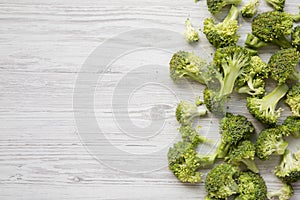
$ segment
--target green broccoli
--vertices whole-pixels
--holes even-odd
[[[245,43],[245,46],[248,48],[256,50],[263,47],[268,45],[268,43],[262,41],[257,37],[250,33],[248,33]]]
[[[196,42],[200,40],[199,35],[198,33],[192,25],[190,19],[188,18],[185,23],[186,25],[186,31],[184,33],[185,38],[187,42],[191,43]]]
[[[288,141],[287,143],[283,138],[284,134],[285,134],[282,130],[281,126],[278,126],[274,128],[270,128],[262,130],[258,137],[255,145],[256,151],[256,155],[259,159],[263,160],[267,160],[271,154],[275,153],[279,155],[283,155],[288,145]]]
[[[265,200],[267,197],[267,187],[264,179],[258,174],[252,173],[254,172],[242,172],[239,177],[238,180],[238,188],[239,196],[236,197],[235,200]]]
[[[275,175],[279,178],[284,182],[286,183],[290,183],[297,182],[299,179],[300,181],[300,152],[292,153],[291,151],[287,150],[286,151],[283,156],[281,163],[276,167],[275,171]]]
[[[268,199],[278,198],[276,199],[280,200],[288,200],[294,195],[294,191],[293,187],[289,184],[284,184],[282,188],[279,190],[271,192],[268,192],[267,195]]]
[[[282,84],[284,85],[278,85],[273,91],[266,95],[262,98],[256,97],[247,97],[247,106],[248,110],[255,118],[264,123],[272,125],[277,123],[279,117],[280,117],[282,109],[280,108],[276,110],[277,105],[281,98],[283,98],[287,92],[289,88],[286,84]]]
[[[208,9],[212,14],[216,14],[220,12],[222,8],[228,5],[238,5],[243,1],[241,0],[207,0],[207,5]]]
[[[208,194],[208,199],[226,199],[230,196],[238,193],[238,186],[236,182],[236,180],[239,175],[240,171],[238,167],[228,164],[221,164],[215,167],[207,174],[205,182],[205,187]]]
[[[218,158],[225,158],[232,147],[233,145],[237,145],[240,141],[245,140],[250,138],[250,137],[254,132],[254,128],[253,124],[249,121],[248,122],[247,118],[241,115],[234,115],[230,113],[227,113],[225,117],[220,121],[220,127],[221,141],[216,151]]]
[[[258,14],[253,20],[252,25],[252,34],[257,37],[262,41],[268,43],[272,42],[273,43],[283,48],[290,48],[292,47],[290,43],[285,37],[285,35],[290,35],[292,31],[293,26],[293,22],[292,17],[288,14],[284,12],[274,11],[268,11],[270,12],[266,12]]]
[[[195,147],[199,145],[201,143],[211,143],[211,140],[208,139],[200,135],[199,134],[196,130],[195,128],[194,128],[190,125],[183,125],[185,126],[181,126],[179,130],[181,134],[183,141],[189,142]]]
[[[214,47],[218,48],[227,46],[234,45],[236,44],[239,38],[239,36],[237,33],[238,28],[239,28],[237,19],[239,14],[239,13],[238,9],[234,6],[232,6],[231,10],[230,10],[228,15],[223,21],[223,22],[216,24],[215,20],[213,18],[209,18],[205,19],[204,24],[204,28],[203,32],[206,36],[208,40]]]
[[[275,10],[279,11],[283,11],[285,6],[285,0],[266,0],[266,2],[272,6]]]
[[[178,51],[173,55],[169,65],[170,65],[170,76],[172,80],[176,81],[182,78],[189,78],[202,84],[206,84],[206,78],[205,73],[202,72],[206,69],[207,64],[208,65],[206,61],[193,53],[192,52]]]
[[[247,18],[251,18],[256,14],[258,10],[257,9],[258,3],[259,5],[258,0],[253,0],[251,1],[242,8],[241,11],[242,16]]]
[[[207,110],[201,106],[197,106],[196,104],[185,101],[182,100],[177,106],[176,111],[176,118],[178,122],[182,125],[186,125],[191,124],[193,118],[206,115],[207,114]]]
[[[294,26],[291,36],[291,40],[292,46],[298,50],[299,52],[300,50],[300,26],[296,26],[295,28]]]
[[[270,73],[271,78],[275,80],[280,84],[284,84],[289,79],[294,81],[298,81],[300,78],[299,74],[297,71],[296,67],[299,61],[299,53],[296,49],[292,48],[288,48],[290,49],[283,49],[276,52],[270,58],[267,66]]]
[[[256,165],[254,160],[255,154],[255,148],[254,144],[250,141],[249,140],[245,140],[241,142],[235,147],[230,150],[225,160],[228,160],[229,163],[236,165],[240,165],[240,163],[242,163],[246,165],[248,169],[249,169],[255,173],[258,173],[259,171],[259,170]]]
[[[287,96],[286,102],[289,106],[291,109],[293,116],[300,117],[300,83],[298,83],[295,85],[288,91]]]
[[[291,135],[295,137],[296,138],[300,138],[300,117],[290,116],[288,116],[284,121],[282,126],[284,127],[284,131],[286,132],[286,135]]]

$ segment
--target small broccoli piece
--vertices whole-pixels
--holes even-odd
[[[273,43],[283,48],[291,48],[292,46],[289,41],[285,38],[285,35],[290,35],[292,31],[293,23],[293,21],[290,15],[284,12],[274,11],[268,11],[270,12],[266,12],[258,14],[253,20],[252,25],[252,34],[257,37],[262,41],[268,43],[272,42]]]
[[[282,188],[279,190],[271,192],[268,192],[267,196],[269,200],[270,199],[277,198],[279,200],[288,200],[294,195],[294,191],[293,187],[289,184],[284,184]]]
[[[178,122],[182,125],[187,125],[191,123],[193,118],[206,115],[207,114],[207,110],[201,106],[196,106],[196,104],[185,101],[182,100],[177,106],[176,111],[176,118]]]
[[[258,174],[256,174],[252,172],[242,172],[239,177],[238,180],[238,188],[239,196],[234,199],[237,200],[265,200],[267,197],[267,187],[264,179]]]
[[[206,177],[205,184],[206,191],[208,192],[208,198],[213,199],[217,198],[218,199],[226,199],[230,196],[238,193],[238,186],[236,182],[236,179],[239,175],[240,171],[238,167],[228,164],[220,164],[212,169],[207,175]]]
[[[228,5],[238,5],[243,1],[241,0],[207,0],[207,3],[208,9],[212,14],[216,14],[220,12],[222,8]]]
[[[245,46],[248,48],[253,49],[255,50],[263,47],[268,45],[268,43],[262,41],[257,37],[250,33],[248,33],[245,43]]]
[[[270,128],[262,130],[258,137],[255,145],[257,157],[262,160],[267,160],[271,154],[275,153],[279,155],[283,155],[288,145],[288,142],[284,141],[283,136],[284,136],[284,132],[282,130],[280,126],[278,126],[274,128]]]
[[[300,152],[292,153],[291,151],[287,150],[286,151],[283,156],[281,163],[276,167],[275,171],[275,175],[279,178],[284,182],[286,183],[290,183],[297,182],[299,179],[300,181],[300,158],[299,154]]]
[[[282,109],[280,108],[276,109],[277,105],[281,98],[283,98],[287,92],[289,88],[286,84],[282,84],[284,85],[278,85],[273,91],[266,95],[262,98],[254,97],[248,97],[247,100],[247,106],[248,110],[255,118],[264,123],[272,125],[277,123],[279,117],[280,117]]]
[[[228,15],[223,21],[223,22],[216,24],[215,20],[213,18],[209,18],[205,19],[204,24],[204,28],[203,32],[206,36],[208,40],[214,47],[218,48],[227,46],[234,45],[236,44],[239,38],[239,36],[237,33],[238,28],[239,28],[237,19],[239,13],[238,9],[234,6],[232,6],[231,10],[230,10]]]
[[[192,144],[192,146],[196,147],[197,146],[201,143],[211,143],[211,140],[208,139],[203,136],[199,135],[195,128],[194,128],[190,125],[184,125],[186,126],[181,126],[179,130],[181,134],[183,141],[184,141],[188,142]]]
[[[256,165],[254,160],[255,154],[255,148],[254,144],[250,141],[249,140],[245,140],[241,142],[237,145],[237,146],[230,150],[227,157],[224,159],[228,160],[228,162],[235,165],[239,165],[242,163],[246,165],[248,169],[249,169],[255,173],[258,173],[259,171],[259,170]]]
[[[253,0],[251,1],[242,8],[241,11],[242,16],[247,18],[251,18],[256,14],[258,10],[257,9],[258,3],[259,5],[258,0]]]
[[[288,116],[284,121],[282,126],[284,127],[284,131],[287,132],[286,135],[291,135],[295,137],[296,138],[300,138],[300,117],[290,116]]]
[[[266,2],[272,6],[275,10],[279,11],[283,11],[285,6],[285,0],[266,0]]]
[[[299,13],[295,14],[292,14],[290,15],[291,17],[294,21],[295,22],[299,22],[300,20],[300,5],[299,8]]]
[[[295,85],[288,91],[287,96],[286,102],[289,106],[291,109],[293,116],[300,117],[300,83],[298,83]]]
[[[206,61],[198,56],[191,52],[179,51],[174,54],[170,62],[170,76],[172,80],[176,81],[182,78],[189,78],[202,84],[206,84],[206,80],[205,73],[203,73],[204,69],[206,69],[207,64],[208,65]]]
[[[283,49],[278,51],[273,54],[269,60],[268,65],[268,70],[270,71],[270,75],[272,79],[276,80],[279,84],[284,84],[289,79],[296,81],[300,79],[299,73],[297,71],[296,67],[299,61],[299,52],[297,52],[297,50],[293,48],[288,48],[290,49]]]
[[[190,19],[188,18],[185,23],[186,25],[186,31],[184,33],[185,38],[188,43],[191,43],[196,42],[200,40],[199,35],[198,33],[192,25]]]
[[[300,26],[298,26],[294,27],[294,28],[291,35],[291,42],[294,48],[296,48],[299,52],[300,50]]]
[[[216,152],[218,156],[218,158],[225,158],[233,145],[237,145],[241,140],[245,140],[250,138],[250,137],[254,132],[254,128],[253,124],[249,121],[248,122],[247,118],[241,115],[234,115],[230,113],[227,113],[225,117],[220,121],[220,126],[221,142],[218,147]]]

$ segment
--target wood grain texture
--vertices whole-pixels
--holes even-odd
[[[159,28],[182,33],[184,20],[188,17],[201,26],[203,19],[209,15],[204,1],[194,4],[193,0],[164,0],[126,0],[122,1],[70,0],[59,1],[55,0],[46,1],[36,0],[0,0],[0,112],[0,200],[42,200],[59,199],[63,200],[86,199],[119,200],[162,199],[202,199],[205,195],[203,183],[194,186],[179,183],[165,166],[161,169],[146,173],[127,173],[112,169],[97,160],[89,153],[80,139],[74,118],[73,101],[73,93],[77,75],[86,59],[96,48],[107,39],[125,31],[141,28]],[[112,112],[109,108],[109,99],[119,75],[125,74],[122,67],[136,64],[137,55],[132,55],[116,62],[116,71],[104,71],[104,88],[98,91],[96,107],[97,117],[104,121],[104,128],[111,143],[121,149],[134,152],[153,151],[171,143],[177,134],[177,126],[173,112],[176,101],[167,102],[173,97],[162,92],[160,96],[171,109],[165,117],[169,121],[167,134],[144,143],[125,137],[113,128]],[[259,162],[259,166],[267,181],[270,190],[278,189],[281,185],[272,174],[274,161]],[[134,109],[128,114],[139,123],[147,123],[149,120],[143,109]],[[242,109],[243,101],[238,97],[229,104],[231,110],[248,115],[250,120],[254,119]],[[160,92],[155,88],[150,88],[135,97],[147,101],[144,95],[153,96]],[[287,0],[287,11],[297,12],[298,0]],[[134,162],[123,157],[104,152],[121,163]],[[201,46],[208,51],[212,50],[202,34]],[[300,198],[300,183],[295,183],[295,200]],[[164,154],[162,158],[150,157],[154,162],[166,160]],[[240,29],[241,35],[250,30],[246,25]],[[196,91],[201,91],[203,87],[191,84]],[[148,104],[138,103],[139,108],[147,108]],[[105,145],[104,141],[96,141],[97,146]],[[162,62],[167,66],[168,59],[161,57]],[[261,10],[271,9],[263,4]],[[201,124],[207,133],[205,122]],[[147,63],[149,58],[145,58],[142,62]],[[268,58],[269,54],[264,54],[263,58]],[[259,130],[263,127],[256,125]],[[184,93],[184,89],[178,91]]]

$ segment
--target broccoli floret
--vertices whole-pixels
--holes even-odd
[[[256,14],[258,10],[257,9],[258,3],[259,5],[258,0],[253,0],[251,1],[242,8],[241,11],[242,16],[247,18],[251,18]]]
[[[284,134],[280,126],[274,128],[270,128],[262,130],[258,137],[255,145],[257,158],[258,157],[262,160],[267,160],[271,154],[275,153],[279,155],[283,155],[288,145],[288,141],[287,143],[283,138]]]
[[[236,44],[239,38],[239,36],[237,33],[238,28],[239,28],[237,19],[239,13],[238,9],[234,6],[232,6],[231,10],[230,10],[228,15],[223,21],[223,22],[216,24],[215,20],[213,18],[209,18],[205,19],[204,24],[204,28],[203,32],[206,36],[208,40],[214,47],[218,48],[227,46],[234,45]]]
[[[298,26],[294,27],[294,28],[291,35],[291,42],[294,48],[296,48],[299,52],[300,50],[300,26]]]
[[[192,52],[178,51],[173,55],[169,65],[170,65],[170,76],[172,80],[176,81],[182,78],[189,78],[202,84],[206,84],[206,80],[205,73],[202,72],[206,69],[207,64],[208,65],[206,61],[193,53]]]
[[[284,182],[286,183],[290,183],[297,182],[299,179],[300,181],[300,152],[292,153],[291,151],[287,150],[286,150],[285,154],[284,154],[281,162],[279,166],[276,167],[275,171],[275,175],[279,178]]]
[[[239,177],[238,180],[238,188],[239,196],[234,199],[237,200],[265,200],[267,197],[267,187],[265,182],[263,178],[258,174],[256,174],[252,172],[242,172]]]
[[[288,48],[290,49],[283,49],[276,52],[272,55],[268,63],[268,70],[270,71],[270,75],[272,79],[276,80],[279,84],[284,84],[289,79],[296,81],[300,79],[299,73],[297,72],[296,67],[299,61],[299,53],[296,49],[292,48]]]
[[[248,110],[255,118],[264,123],[272,125],[277,123],[279,117],[280,117],[282,109],[280,108],[276,109],[277,105],[281,98],[283,98],[287,92],[289,88],[286,84],[282,84],[284,85],[278,85],[273,91],[266,95],[262,98],[256,97],[248,97],[247,100],[247,106]]]
[[[241,0],[207,0],[207,6],[209,11],[213,14],[219,13],[223,7],[224,7],[228,5],[238,5],[243,1]]]
[[[298,83],[295,85],[288,91],[287,96],[286,102],[289,106],[291,109],[293,116],[300,117],[300,83]]]
[[[199,35],[198,33],[192,25],[190,19],[188,18],[185,23],[186,25],[186,31],[184,33],[185,38],[187,42],[191,43],[196,42],[200,40]]]
[[[239,165],[242,163],[244,163],[247,167],[249,169],[255,173],[258,173],[259,171],[259,170],[256,165],[254,160],[255,154],[255,148],[254,144],[250,141],[249,140],[245,140],[241,142],[237,145],[237,146],[230,150],[227,157],[224,159],[228,160],[228,162],[235,165]]]
[[[293,23],[292,17],[288,14],[284,12],[274,11],[269,11],[271,12],[266,12],[258,14],[253,20],[252,27],[252,34],[259,38],[262,41],[268,43],[272,42],[273,43],[283,48],[290,48],[292,47],[290,43],[285,37],[285,35],[290,35],[292,31]]]
[[[262,41],[257,37],[250,33],[248,33],[245,43],[245,46],[248,48],[253,49],[255,50],[263,47],[268,45],[268,43]]]
[[[192,146],[196,147],[197,146],[201,143],[211,143],[211,140],[210,140],[203,136],[199,135],[195,128],[194,128],[190,125],[184,125],[186,126],[181,126],[179,130],[181,134],[183,141],[184,141],[188,142],[192,144]]]
[[[220,126],[221,142],[218,147],[216,152],[218,156],[218,158],[225,158],[227,155],[230,149],[233,145],[237,145],[241,140],[245,140],[250,138],[250,137],[254,132],[254,128],[253,124],[249,121],[248,122],[247,118],[241,115],[234,115],[230,113],[227,113],[225,117],[220,121]]]
[[[266,2],[272,6],[275,10],[279,11],[283,11],[285,6],[285,0],[266,0]]]
[[[295,137],[296,138],[300,138],[300,117],[290,116],[289,116],[284,120],[283,125],[284,130],[286,133],[286,135],[291,135]]]
[[[290,15],[291,17],[294,21],[295,22],[299,22],[300,20],[300,5],[299,8],[299,13],[295,14],[292,14]]]
[[[206,115],[207,114],[207,110],[202,106],[196,106],[196,104],[185,101],[182,100],[177,106],[175,115],[178,122],[182,125],[186,125],[191,124],[193,118]]]
[[[220,164],[212,169],[207,175],[206,177],[205,184],[206,191],[208,192],[208,198],[213,198],[211,199],[217,198],[222,199],[222,198],[226,199],[230,196],[237,193],[238,191],[238,186],[236,182],[236,179],[239,175],[240,171],[238,167],[228,164]]]
[[[248,94],[252,96],[260,96],[264,94],[265,92],[265,83],[264,78],[265,80],[268,76],[268,72],[267,65],[259,56],[252,56],[251,59],[250,65],[244,68],[242,75],[238,77],[237,83],[238,89],[238,93],[244,93]]]
[[[267,195],[268,199],[278,198],[276,199],[280,200],[289,200],[294,194],[294,190],[290,184],[284,184],[282,188],[279,190],[271,192],[268,192]]]

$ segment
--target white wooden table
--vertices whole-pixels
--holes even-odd
[[[28,199],[33,200],[59,199],[63,200],[87,199],[120,200],[171,199],[175,200],[190,199],[203,199],[205,192],[203,184],[189,185],[179,183],[166,166],[166,148],[178,138],[177,127],[173,112],[176,104],[183,97],[192,100],[194,95],[201,94],[203,87],[189,82],[182,88],[172,83],[168,76],[168,62],[172,51],[182,48],[193,49],[199,54],[209,54],[213,50],[201,33],[202,40],[198,47],[188,47],[178,34],[183,32],[185,18],[190,17],[193,23],[202,27],[203,20],[209,16],[204,0],[196,4],[191,0],[126,0],[122,1],[70,0],[59,1],[55,0],[44,1],[38,0],[0,0],[0,119],[0,200]],[[95,136],[95,140],[87,141],[84,134],[97,134],[89,123],[89,114],[84,115],[88,106],[84,104],[92,99],[84,94],[75,94],[80,74],[87,75],[78,83],[94,89],[95,117],[104,137]],[[123,131],[118,124],[129,119],[138,127],[147,127],[153,118],[156,123],[165,122],[158,134],[147,132]],[[137,37],[131,44],[133,48],[121,57],[113,59],[110,68],[104,69],[101,63],[103,59],[109,59],[129,42],[118,34],[130,31]],[[259,167],[267,182],[270,190],[278,189],[281,183],[271,174],[277,161],[259,162]],[[203,127],[202,133],[216,139],[218,138],[216,123],[213,118],[208,117],[200,122]],[[243,108],[243,98],[238,97],[229,104],[231,111],[243,113],[253,120]],[[118,84],[122,77],[129,77],[127,84],[135,88],[130,97],[125,95],[130,91]],[[295,0],[287,0],[287,11],[296,12],[299,2]],[[90,58],[100,67],[96,70],[85,70],[86,61]],[[139,38],[137,28],[157,28],[147,30],[158,35],[145,35]],[[144,40],[147,44],[153,45],[154,49],[137,49],[136,44]],[[251,29],[242,19],[241,42],[245,39],[245,33]],[[295,200],[300,198],[300,183],[294,184]],[[105,43],[105,54],[95,58],[91,53],[103,49]],[[143,80],[155,82],[155,73],[161,78],[159,83],[146,84]],[[103,78],[95,83],[88,79],[96,75]],[[157,71],[153,72],[151,67],[143,73],[146,65],[152,65]],[[128,112],[124,108],[124,97],[128,102]],[[260,10],[271,9],[263,5]],[[157,34],[157,29],[162,30],[161,35]],[[164,34],[169,35],[164,42]],[[256,125],[258,131],[263,127]],[[96,145],[95,153],[91,148]],[[116,98],[116,102],[112,103],[112,98]],[[162,38],[161,43],[156,40]],[[267,59],[268,54],[262,56]]]

